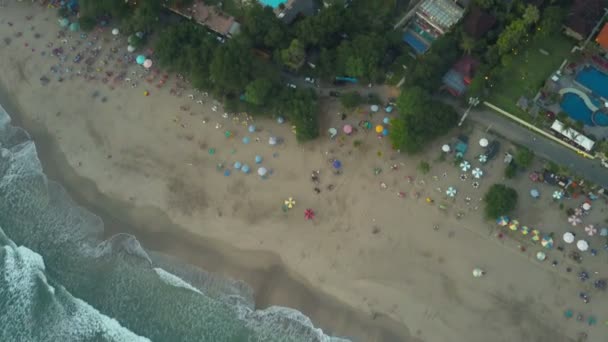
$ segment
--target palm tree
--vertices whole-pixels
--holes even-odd
[[[472,51],[475,47],[475,40],[471,37],[463,33],[461,39],[460,43],[460,47],[464,54],[466,55],[471,54]]]

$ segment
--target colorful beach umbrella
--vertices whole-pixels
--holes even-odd
[[[523,236],[524,235],[528,235],[530,231],[530,229],[526,226],[525,225],[521,227],[520,230]]]
[[[582,216],[583,212],[582,208],[578,207],[574,209],[574,215],[577,216]]]
[[[587,251],[589,247],[588,243],[584,240],[581,240],[577,241],[577,248],[581,251]]]
[[[375,128],[376,133],[382,133],[384,129],[385,128],[381,125],[377,125]]]
[[[346,134],[351,134],[353,130],[353,129],[352,125],[348,124],[347,124],[343,126],[343,132]]]
[[[461,170],[465,172],[469,170],[471,168],[471,164],[467,161],[462,161],[460,164],[460,166]]]
[[[563,192],[558,190],[557,190],[553,192],[553,197],[555,200],[559,200],[562,199],[563,195]]]
[[[531,197],[536,198],[538,198],[540,196],[540,192],[536,189],[531,189],[530,192]]]
[[[457,192],[457,191],[454,187],[450,186],[446,191],[446,195],[453,198],[454,197],[456,196]]]
[[[541,245],[546,248],[549,249],[553,248],[553,239],[549,236],[546,235],[545,237],[544,235],[541,241]]]
[[[315,215],[314,211],[311,209],[309,208],[305,210],[304,215],[306,220],[310,220],[314,219]]]
[[[574,242],[575,238],[574,234],[570,232],[567,232],[563,234],[563,241],[569,244]]]
[[[509,229],[513,231],[517,231],[519,228],[519,224],[518,220],[511,220],[508,226],[509,226]]]
[[[152,65],[153,63],[151,59],[146,59],[143,64],[143,67],[147,69],[149,69]]]
[[[483,164],[487,162],[487,155],[483,154],[480,154],[478,158],[479,162]]]
[[[573,215],[568,217],[568,222],[573,226],[577,226],[580,222],[581,224],[581,220],[578,216],[574,215]]]
[[[483,172],[480,168],[476,168],[472,170],[472,174],[474,178],[478,179],[482,177],[483,176]]]
[[[289,209],[291,209],[296,205],[296,201],[292,198],[294,197],[289,197],[288,199],[284,201],[285,206]]]
[[[500,226],[505,226],[509,224],[509,218],[506,216],[500,216],[497,220],[497,224]]]
[[[138,55],[136,58],[136,63],[140,65],[141,65],[146,61],[146,57],[143,55]]]
[[[597,229],[594,227],[595,226],[591,224],[587,226],[584,229],[588,236],[592,236],[596,234],[597,233]]]

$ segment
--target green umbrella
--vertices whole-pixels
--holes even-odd
[[[208,151],[210,155],[214,155],[215,153],[215,149],[214,148],[210,148]]]
[[[71,23],[69,27],[70,31],[78,31],[80,27],[78,23],[76,22],[72,22],[74,23]]]
[[[62,18],[58,20],[60,26],[65,28],[66,27],[69,25],[69,20],[66,18]]]

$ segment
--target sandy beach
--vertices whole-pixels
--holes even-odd
[[[313,143],[297,144],[290,125],[225,113],[220,103],[190,89],[172,74],[161,89],[155,86],[164,72],[148,83],[141,67],[130,65],[126,75],[132,81],[114,80],[122,66],[103,56],[114,46],[124,49],[125,36],[114,39],[105,31],[90,47],[100,46],[101,55],[88,73],[83,64],[69,63],[94,35],[75,46],[80,33],[59,38],[56,12],[21,3],[11,3],[0,11],[0,102],[35,139],[48,177],[59,180],[77,201],[105,219],[108,236],[121,230],[134,234],[146,248],[168,254],[209,271],[247,282],[255,290],[257,307],[280,305],[299,309],[326,332],[360,341],[575,341],[581,332],[587,332],[589,341],[598,341],[608,334],[608,312],[603,295],[592,293],[593,301],[586,305],[576,296],[582,287],[575,274],[582,267],[606,277],[598,267],[608,259],[598,236],[588,241],[601,252],[596,257],[586,256],[583,267],[564,257],[570,249],[547,251],[550,260],[560,260],[557,268],[533,259],[540,247],[518,237],[497,238],[498,226],[483,219],[481,198],[490,184],[503,181],[504,165],[500,157],[482,166],[485,174],[480,180],[460,179],[462,173],[449,159],[439,162],[441,144],[453,141],[458,131],[428,147],[428,154],[412,158],[391,150],[387,139],[361,129],[350,137],[341,133],[333,140],[324,135]],[[569,228],[565,212],[551,198],[552,186],[535,184],[543,195],[536,200],[526,194],[533,185],[523,173],[519,178],[504,182],[520,190],[519,221],[558,237]],[[338,104],[323,98],[323,131],[367,119],[378,125],[386,114],[378,113],[369,118],[366,108],[350,113],[344,122],[336,114],[340,109]],[[597,316],[600,323],[592,327],[563,317],[566,308]],[[584,223],[602,223],[606,204],[598,200]],[[257,175],[256,154],[264,158],[260,164],[273,172],[263,180]],[[474,142],[465,156],[476,167],[481,165],[473,159],[482,149]],[[50,52],[61,45],[68,56],[63,64]],[[472,142],[486,135],[481,128],[466,129]],[[247,175],[233,168],[235,161],[250,165],[253,172]],[[416,167],[421,159],[432,164],[429,174],[421,174]],[[489,273],[481,279],[472,278],[471,269],[481,267]],[[295,208],[284,212],[281,207],[289,196],[295,200]],[[459,191],[455,198],[446,197],[445,190],[451,185]],[[341,174],[336,174],[329,160],[341,160]],[[303,210],[310,208],[316,213],[313,220],[305,220]],[[267,144],[270,136],[284,140],[275,147]],[[311,180],[312,170],[320,170],[318,185]],[[582,200],[570,199],[566,207],[577,206]],[[257,132],[249,133],[246,126],[254,124]],[[84,74],[97,75],[95,80],[85,80]]]

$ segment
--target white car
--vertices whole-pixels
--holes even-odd
[[[286,83],[287,87],[294,89],[298,88],[297,87],[295,84],[291,83],[287,83],[287,85]]]
[[[305,80],[305,82],[312,84],[315,84],[315,79],[310,77],[306,77]]]

